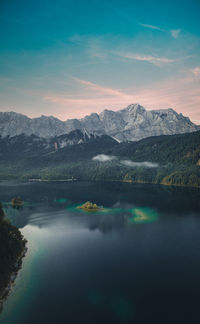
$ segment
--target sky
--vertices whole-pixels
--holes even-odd
[[[88,0],[0,0],[0,111],[14,111],[33,117],[44,115],[52,115],[63,120],[71,118],[81,118],[93,112],[99,113],[105,109],[118,110],[134,103],[139,103],[147,109],[156,109],[171,108],[189,117],[194,122],[200,125],[200,0],[170,0],[166,1],[150,0]]]

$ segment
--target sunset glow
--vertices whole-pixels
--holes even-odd
[[[13,0],[9,2],[2,2],[1,29],[3,34],[0,51],[0,111],[14,111],[25,114],[31,117],[37,117],[41,115],[52,115],[63,120],[71,118],[81,118],[93,112],[99,113],[105,109],[117,110],[123,108],[132,103],[139,103],[147,109],[154,109],[171,108],[189,117],[194,122],[200,125],[200,40],[199,17],[200,3],[196,1],[185,0],[181,2],[175,1],[162,2],[158,1],[151,2],[144,0],[140,4],[128,0],[124,2],[120,1],[88,1],[83,5],[82,0],[75,4],[71,1],[60,0],[56,3],[52,1],[45,2],[33,1],[17,3]]]

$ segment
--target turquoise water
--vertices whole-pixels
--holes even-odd
[[[199,280],[200,264],[199,250],[200,242],[200,193],[198,189],[173,188],[158,186],[125,184],[121,183],[94,183],[90,182],[62,183],[15,183],[5,182],[0,184],[0,199],[4,204],[7,216],[22,232],[28,240],[28,251],[11,293],[0,316],[0,323],[6,324],[41,323],[151,323],[199,323],[199,314],[200,282]],[[93,212],[86,212],[76,208],[88,200],[104,206],[104,210]],[[6,204],[15,196],[20,196],[27,202],[24,208],[17,210]]]

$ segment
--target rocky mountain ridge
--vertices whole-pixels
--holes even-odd
[[[101,136],[102,135],[108,135],[120,142],[125,141],[137,141],[144,138],[152,136],[169,135],[192,132],[200,130],[200,127],[191,122],[189,118],[179,114],[171,108],[158,110],[147,110],[139,104],[133,104],[119,111],[105,110],[99,114],[94,113],[81,119],[71,119],[64,121],[62,121],[52,116],[43,116],[36,118],[28,118],[27,116],[13,112],[0,112],[0,136],[4,137],[8,136],[13,137],[22,134],[29,136],[32,134],[39,137],[48,138],[55,137],[69,133],[75,130],[79,130],[84,134],[91,136],[90,134]]]

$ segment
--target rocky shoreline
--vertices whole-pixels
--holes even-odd
[[[24,248],[21,253],[17,259],[13,268],[13,270],[10,276],[10,279],[7,286],[0,295],[0,313],[1,313],[3,309],[3,305],[5,301],[6,301],[9,296],[12,289],[14,287],[15,281],[17,277],[18,273],[22,266],[22,260],[25,256],[27,252],[28,249],[25,244]],[[26,245],[26,242],[25,243]]]

